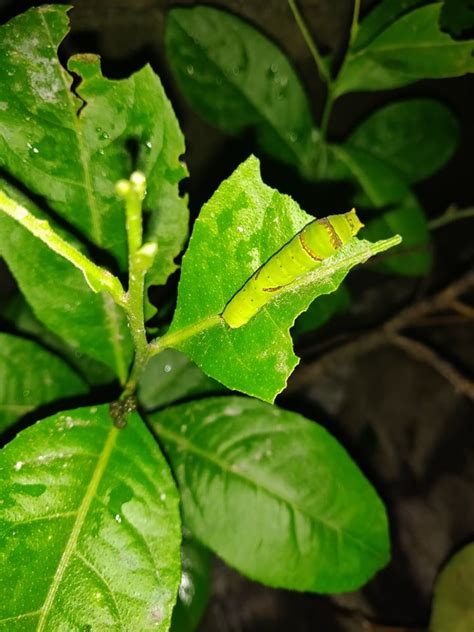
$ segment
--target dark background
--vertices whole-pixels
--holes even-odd
[[[350,359],[300,386],[298,369],[290,384],[289,393],[280,397],[279,405],[300,412],[326,426],[345,445],[386,501],[391,521],[393,555],[391,564],[359,592],[335,597],[323,597],[272,590],[248,581],[219,562],[215,564],[213,596],[200,630],[204,632],[348,632],[357,631],[388,632],[393,628],[425,629],[428,621],[434,579],[442,564],[460,547],[474,537],[474,413],[472,402],[460,395],[438,373],[395,348],[384,346]],[[64,59],[74,52],[97,52],[102,56],[104,75],[123,78],[149,61],[160,76],[173,103],[186,138],[186,157],[191,176],[185,183],[194,215],[223,179],[251,152],[258,152],[251,135],[230,139],[207,124],[185,103],[171,77],[163,45],[164,18],[168,7],[195,3],[158,0],[80,0],[70,14],[73,29],[60,50]],[[465,220],[434,232],[434,268],[428,279],[407,279],[381,276],[367,270],[356,272],[350,282],[355,298],[350,314],[338,317],[297,345],[307,372],[317,360],[318,349],[344,332],[358,332],[371,327],[397,309],[437,289],[468,270],[474,259],[474,220]],[[407,96],[433,96],[453,108],[461,123],[461,144],[454,158],[436,175],[415,188],[429,217],[437,216],[453,203],[462,208],[473,205],[474,81],[473,76],[439,81],[425,81],[400,90],[343,96],[336,104],[329,131],[334,141],[342,136],[373,107]],[[313,103],[316,118],[320,117],[324,94],[309,53],[285,1],[222,0],[213,3],[248,19],[285,50],[301,75]],[[300,0],[299,5],[313,34],[323,50],[342,48],[353,10],[349,0]],[[474,327],[467,320],[417,329],[409,334],[430,344],[468,376],[474,372]],[[307,211],[316,211],[324,192],[298,178],[290,169],[262,156],[264,181],[292,195]],[[0,22],[39,3],[0,0]],[[0,306],[14,290],[14,283],[0,261]],[[172,285],[157,295],[159,301],[174,289]],[[363,13],[374,3],[364,2]]]

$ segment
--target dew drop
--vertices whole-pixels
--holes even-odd
[[[180,428],[181,433],[186,433],[188,427],[187,424],[182,424]]]
[[[160,495],[160,499],[161,501],[165,501],[166,499],[166,493],[162,492]]]
[[[149,149],[153,148],[152,147],[152,143],[149,141],[148,140],[145,144],[145,146]]]
[[[120,524],[122,521],[121,515],[117,514],[115,516],[115,521]]]
[[[186,69],[188,75],[193,75],[194,73],[194,66],[190,64],[189,64]]]
[[[21,461],[17,461],[14,466],[15,471],[20,471],[24,464],[25,463]]]
[[[171,372],[172,368],[173,367],[169,364],[165,364],[163,369],[165,373],[167,373]]]

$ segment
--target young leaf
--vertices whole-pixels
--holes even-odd
[[[302,211],[292,199],[265,185],[261,179],[258,160],[250,156],[219,188],[202,210],[195,224],[189,246],[183,260],[177,307],[170,330],[157,347],[172,347],[183,351],[208,374],[228,387],[271,402],[285,386],[287,378],[297,364],[289,331],[298,315],[317,297],[335,291],[351,268],[392,245],[399,240],[374,244],[353,238],[325,262],[322,267],[300,279],[263,308],[243,327],[231,330],[220,316],[227,303],[253,273],[313,218]]]
[[[237,397],[222,397],[191,402],[151,415],[152,427],[164,445],[181,489],[182,506],[185,520],[193,534],[228,563],[249,577],[271,586],[305,591],[338,592],[353,590],[362,585],[389,560],[389,545],[387,520],[384,508],[376,493],[341,446],[321,427],[295,414],[249,399]]]
[[[430,632],[471,632],[474,628],[474,542],[459,551],[448,563],[439,576],[436,582],[430,626]]]
[[[69,60],[68,69],[79,77],[79,84],[72,90],[73,77],[60,64],[56,50],[69,30],[66,6],[51,5],[31,9],[0,28],[0,63],[5,75],[2,85],[2,106],[0,110],[0,164],[32,192],[44,197],[50,207],[87,239],[112,253],[125,268],[126,240],[124,210],[114,191],[115,181],[128,176],[133,168],[128,142],[137,142],[138,155],[136,167],[146,175],[148,184],[147,209],[163,216],[154,223],[153,239],[165,247],[150,278],[157,275],[160,283],[175,267],[173,260],[180,250],[187,232],[187,215],[181,207],[177,184],[187,173],[179,159],[184,150],[184,142],[176,119],[158,78],[148,65],[126,80],[114,81],[102,77],[98,58],[93,55],[77,55]],[[171,232],[168,225],[172,220],[174,228]],[[163,213],[171,216],[166,222]]]
[[[57,399],[83,394],[87,392],[88,388],[84,381],[63,361],[34,342],[20,337],[0,332],[0,434],[25,414],[43,404],[49,403]]]
[[[49,630],[168,630],[180,576],[180,525],[177,491],[165,461],[154,440],[138,415],[130,415],[126,429],[116,429],[105,406],[73,410],[45,419],[20,434],[0,452],[0,478],[1,482],[0,525],[1,540],[0,593],[9,597],[0,601],[0,630],[34,629],[38,632]]]
[[[181,89],[192,106],[208,121],[230,134],[236,134],[247,128],[254,128],[260,146],[273,157],[302,168],[305,160],[314,148],[317,141],[317,134],[313,127],[310,104],[299,79],[285,54],[258,30],[241,19],[225,11],[205,6],[190,8],[174,8],[168,14],[165,37],[169,63]]]
[[[366,152],[348,145],[342,146],[331,145],[331,150],[338,160],[339,177],[345,177],[356,183],[359,190],[356,203],[370,209],[388,209],[374,219],[367,222],[362,234],[369,239],[378,239],[387,237],[395,232],[403,237],[403,245],[389,254],[383,256],[382,268],[395,273],[411,276],[423,275],[430,270],[432,258],[429,248],[430,236],[425,215],[416,197],[398,173],[390,166]]]
[[[474,71],[473,40],[463,41],[456,41],[440,30],[439,21],[441,2],[418,8],[402,16],[382,31],[366,46],[356,52],[349,51],[336,83],[334,94],[338,96],[349,92],[366,90],[370,91],[401,87],[422,79],[429,78],[436,79],[460,76]]]
[[[346,141],[347,145],[363,150],[393,167],[401,174],[406,182],[412,183],[428,178],[445,164],[452,156],[458,144],[459,138],[459,125],[451,110],[442,104],[432,99],[411,99],[390,104],[375,111],[359,124]]]
[[[211,554],[197,542],[191,538],[184,536],[181,552],[182,562],[182,576],[177,600],[172,619],[171,632],[194,632],[204,613],[209,597],[211,576]]]
[[[183,354],[172,349],[166,349],[161,353],[151,358],[146,367],[140,379],[138,387],[138,395],[140,403],[144,410],[151,411],[182,399],[198,395],[216,393],[222,390],[222,386],[204,373]]]
[[[114,375],[107,366],[72,348],[59,337],[49,330],[36,318],[28,304],[21,294],[17,293],[10,299],[5,307],[1,312],[1,317],[13,326],[16,332],[30,336],[41,343],[47,349],[52,351],[68,362],[89,385],[100,385],[114,381]]]
[[[106,292],[94,293],[85,281],[83,274],[70,263],[55,253],[14,220],[0,212],[0,255],[4,257],[22,292],[32,308],[37,318],[52,331],[59,335],[76,351],[86,354],[107,365],[121,381],[125,382],[132,353],[132,345],[124,314]],[[29,201],[0,180],[0,186],[38,217],[45,218],[43,214]]]

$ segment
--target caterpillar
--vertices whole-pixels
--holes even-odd
[[[330,216],[310,222],[286,244],[274,254],[251,276],[226,305],[221,315],[226,324],[232,328],[238,328],[244,325],[259,312],[262,307],[272,300],[299,277],[319,267],[325,259],[331,256],[343,245],[353,238],[363,226],[353,208],[349,213]]]

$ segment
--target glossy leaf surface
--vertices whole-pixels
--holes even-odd
[[[362,49],[349,52],[337,80],[335,91],[336,96],[355,91],[370,91],[401,87],[426,78],[437,79],[460,76],[474,71],[473,40],[460,41],[452,39],[450,35],[441,31],[439,23],[441,2],[418,8],[403,15],[384,29]]]
[[[472,542],[456,553],[441,572],[436,582],[430,626],[430,632],[471,632],[474,628],[474,544]]]
[[[158,242],[160,252],[151,275],[154,282],[162,283],[175,267],[173,260],[180,250],[187,232],[187,214],[179,197],[177,184],[187,171],[178,159],[184,151],[184,142],[176,119],[158,78],[148,65],[126,80],[114,81],[102,77],[98,56],[78,55],[69,59],[67,72],[60,64],[56,51],[69,30],[66,6],[50,5],[31,9],[0,28],[0,63],[3,72],[0,114],[0,165],[33,193],[44,197],[50,208],[74,227],[83,238],[112,253],[124,269],[126,258],[126,240],[123,204],[114,193],[115,181],[129,176],[135,166],[147,175],[148,191],[145,207],[159,216],[152,223],[154,229],[149,237]],[[137,160],[133,166],[129,145],[136,144]],[[72,90],[72,72],[79,77],[79,84]]]
[[[395,168],[406,182],[413,183],[427,178],[441,168],[452,156],[457,146],[459,138],[459,124],[450,109],[433,99],[411,99],[390,104],[375,111],[356,127],[346,142],[350,146],[363,150]]]
[[[364,240],[352,239],[318,269],[300,277],[272,301],[268,303],[245,325],[236,329],[229,328],[219,316],[227,303],[253,273],[313,218],[301,210],[292,199],[265,185],[261,179],[258,160],[251,156],[223,183],[202,210],[195,224],[188,249],[183,259],[177,307],[169,332],[168,345],[183,351],[210,376],[229,387],[271,402],[284,387],[288,378],[298,361],[293,352],[289,331],[297,317],[319,296],[335,291],[352,267],[365,261],[377,251],[384,250],[392,244],[381,243],[373,244]]]
[[[232,566],[249,577],[268,585],[306,591],[337,592],[352,590],[363,584],[388,561],[389,549],[387,522],[384,507],[373,489],[344,450],[322,427],[299,416],[251,399],[236,397],[203,399],[150,415],[152,427],[163,443],[180,487],[185,522],[195,536]]]
[[[0,601],[0,628],[3,632],[64,630],[168,630],[180,576],[180,524],[177,492],[166,463],[153,438],[138,415],[130,415],[127,428],[119,430],[113,425],[106,406],[67,411],[41,421],[21,433],[0,452],[0,476],[1,482],[0,529],[2,544],[0,555],[0,594],[9,597]]]
[[[139,381],[138,394],[140,403],[145,410],[150,411],[164,406],[182,399],[194,396],[215,393],[223,389],[222,385],[208,377],[202,370],[193,363],[183,354],[173,349],[167,349],[158,355],[151,358],[146,367]]]
[[[63,361],[34,342],[20,337],[0,332],[0,434],[20,418],[32,410],[43,404],[49,403],[59,399],[86,393],[88,389],[84,381]]]
[[[182,573],[177,602],[173,614],[171,632],[194,632],[204,612],[208,602],[210,593],[211,571],[211,556],[208,550],[203,547],[190,537],[184,537],[181,551],[182,557]]]
[[[307,153],[315,150],[318,134],[313,128],[310,104],[299,79],[285,54],[272,42],[255,28],[240,18],[229,13],[212,7],[198,6],[191,8],[174,8],[168,13],[166,29],[166,44],[169,62],[180,87],[190,104],[207,120],[228,133],[235,134],[247,128],[255,129],[258,142],[263,149],[276,158],[303,168]]]

